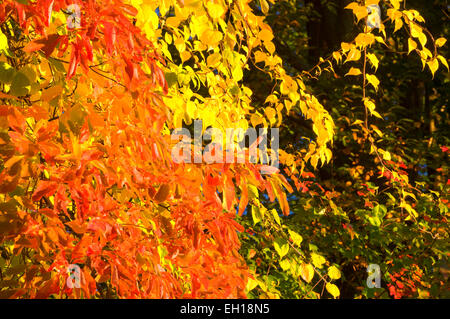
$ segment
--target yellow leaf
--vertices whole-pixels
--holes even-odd
[[[222,5],[213,3],[214,2],[208,2],[206,6],[207,6],[208,12],[210,16],[214,19],[217,19],[221,17],[225,12],[225,11]]]
[[[250,118],[250,121],[253,127],[255,127],[263,122],[263,118],[260,115],[256,114],[252,114]]]
[[[422,30],[422,28],[416,24],[415,23],[411,23],[410,26],[411,35],[416,38],[418,38],[421,33],[423,33]]]
[[[418,37],[419,38],[419,42],[420,42],[423,48],[425,48],[425,46],[427,42],[427,38],[425,34],[424,33],[420,33]]]
[[[383,134],[379,129],[378,127],[374,125],[370,125],[370,126],[381,138],[383,135]]]
[[[311,256],[314,267],[315,265],[318,268],[322,268],[323,265],[326,261],[324,257],[318,254],[314,253],[312,253]]]
[[[351,49],[347,56],[347,58],[345,62],[353,61],[357,61],[359,60],[361,56],[361,52],[358,49],[354,48],[352,49]]]
[[[375,110],[375,105],[371,100],[367,99],[365,99],[364,102],[364,104],[367,108],[371,114],[379,118],[382,118],[380,114],[376,111]]]
[[[278,100],[277,96],[273,94],[269,95],[266,99],[264,103],[276,103]]]
[[[379,36],[375,36],[375,40],[378,42],[383,44],[386,45],[386,44],[383,38]]]
[[[325,151],[325,155],[328,163],[331,161],[332,157],[332,152],[331,150],[327,148]]]
[[[289,270],[291,266],[289,260],[287,259],[283,259],[285,260],[280,261],[280,265],[283,270],[285,271]]]
[[[345,52],[349,51],[350,50],[354,47],[352,44],[344,42],[342,42],[341,45],[341,49]]]
[[[300,246],[301,243],[303,239],[301,235],[297,233],[296,232],[289,229],[288,232],[295,245]]]
[[[272,41],[265,41],[265,45],[270,54],[273,54],[275,51],[275,46]]]
[[[274,218],[277,224],[281,226],[281,222],[277,211],[274,209],[271,210],[272,215]]]
[[[168,17],[166,21],[166,26],[168,26],[174,28],[174,29],[177,28],[180,23],[181,22],[179,17]]]
[[[375,54],[369,53],[368,52],[367,56],[371,64],[374,66],[375,70],[377,70],[378,69],[379,61]]]
[[[341,276],[341,274],[338,268],[334,266],[332,266],[328,268],[328,276],[332,279],[336,280],[340,278]]]
[[[8,44],[8,40],[6,36],[2,32],[1,30],[0,32],[0,52],[9,48]]]
[[[215,68],[217,65],[221,60],[221,54],[216,52],[208,56],[207,61],[207,65],[212,68]]]
[[[434,59],[428,62],[427,63],[427,64],[429,67],[432,73],[433,77],[434,77],[435,72],[438,70],[439,66],[438,60],[436,59]]]
[[[257,286],[258,286],[258,281],[251,278],[249,278],[246,286],[246,289],[248,292],[252,290]]]
[[[447,70],[449,70],[449,66],[447,60],[442,56],[441,55],[437,56],[437,57],[441,63],[445,66],[446,66]]]
[[[302,279],[308,283],[313,279],[314,275],[314,269],[312,265],[303,263],[300,267],[300,271]]]
[[[361,73],[360,69],[352,67],[351,68],[347,74],[344,75],[347,76],[356,76],[362,74],[362,71]]]
[[[215,48],[222,39],[223,35],[221,32],[213,30],[206,30],[201,34],[200,39],[200,41],[207,46],[209,47],[207,48]]]
[[[401,29],[401,28],[403,25],[403,21],[401,17],[399,17],[395,19],[395,26],[394,33],[400,29]]]
[[[370,112],[373,112],[371,111],[375,110],[375,104],[371,101],[369,99],[365,99],[364,101],[364,105],[367,107]]]
[[[172,42],[172,37],[170,33],[166,33],[165,36],[165,41],[168,42],[166,43],[170,45]]]
[[[353,10],[359,6],[360,5],[356,2],[352,2],[346,6],[345,9]]]
[[[261,51],[256,51],[255,53],[254,51],[255,61],[256,63],[267,60],[268,57],[267,54]]]
[[[416,49],[417,48],[417,44],[413,39],[409,38],[408,41],[408,54],[412,51]]]
[[[336,299],[340,294],[340,292],[337,286],[333,284],[329,283],[327,283],[326,286],[326,290]]]
[[[433,55],[429,49],[425,48],[424,47],[422,51],[425,57],[425,59],[432,58],[433,56]]]
[[[264,14],[267,14],[269,10],[269,5],[267,1],[265,0],[260,0],[261,9]]]
[[[240,65],[236,65],[233,69],[232,71],[232,75],[233,79],[237,82],[241,80],[243,77],[243,73],[242,69]]]
[[[353,2],[351,3],[344,8],[346,9],[350,9],[352,10],[354,15],[356,16],[358,21],[367,16],[368,14],[368,12],[365,6],[361,6],[357,3],[355,2]]]
[[[273,38],[274,37],[272,32],[271,31],[267,29],[264,29],[260,31],[258,35],[259,38],[264,41],[271,41]]]
[[[365,47],[371,45],[375,40],[375,38],[373,34],[369,33],[361,33],[355,38],[355,42],[358,47]]]
[[[378,88],[378,86],[380,82],[379,82],[378,78],[374,75],[367,74],[366,76],[367,80],[375,89],[376,91]]]
[[[186,51],[184,51],[180,53],[180,55],[182,62],[184,62],[188,60],[191,56],[190,52]]]
[[[390,0],[391,4],[393,5],[394,9],[398,10],[400,7],[400,3],[398,3],[402,0]]]
[[[338,64],[341,59],[341,55],[338,51],[334,51],[336,52],[333,52],[333,57],[336,61],[337,63],[338,61]]]
[[[436,40],[435,43],[437,47],[441,47],[444,46],[447,41],[445,38],[440,38]]]
[[[279,254],[280,258],[283,258],[289,251],[289,246],[287,242],[283,239],[279,239],[274,242],[274,247],[278,254]]]

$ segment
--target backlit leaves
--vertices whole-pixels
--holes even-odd
[[[349,76],[353,75],[354,76],[360,75],[363,73],[360,70],[360,69],[352,67],[351,67],[349,71],[345,76]]]
[[[280,258],[283,258],[289,251],[289,245],[286,240],[282,239],[276,239],[274,243],[274,247]]]
[[[371,84],[375,89],[376,90],[377,90],[380,83],[380,82],[376,76],[371,74],[367,74],[366,77],[367,80],[369,84]]]
[[[335,284],[329,283],[327,283],[326,285],[326,289],[335,299],[340,296],[340,292],[338,288]]]
[[[310,283],[314,276],[314,269],[312,265],[310,264],[303,264],[300,266],[300,270],[302,279],[308,283]]]
[[[334,266],[329,267],[328,270],[328,275],[331,279],[336,280],[340,278],[341,278],[341,274],[339,270],[336,266],[332,265]]]
[[[342,99],[361,109],[361,99],[368,114],[381,119],[385,101],[374,93],[381,84],[375,73],[382,62],[374,52],[391,44],[383,25],[373,30],[366,27],[367,5],[381,4],[377,1],[353,2],[346,7],[356,15],[356,35],[328,57],[319,58],[319,67],[297,74],[287,69],[275,46],[274,33],[262,14],[270,14],[273,1],[170,1],[142,0],[82,3],[83,27],[75,29],[66,27],[65,1],[35,1],[27,5],[5,1],[0,6],[3,21],[0,36],[0,77],[2,105],[0,109],[0,191],[3,201],[0,205],[1,248],[21,262],[7,269],[7,281],[14,284],[14,295],[3,289],[1,295],[32,297],[84,297],[159,298],[240,298],[252,294],[271,298],[282,296],[280,280],[266,274],[273,269],[286,278],[293,278],[307,297],[319,297],[324,287],[336,299],[340,294],[338,287],[328,281],[341,279],[340,269],[323,249],[324,243],[317,237],[313,240],[294,225],[286,226],[300,208],[304,214],[336,221],[332,228],[322,222],[309,226],[322,239],[336,232],[351,244],[359,240],[361,229],[352,228],[348,219],[349,207],[340,206],[340,196],[331,185],[319,185],[312,170],[331,163],[336,149],[332,144],[342,132],[319,98],[313,94],[311,83],[325,71],[342,80],[336,64],[349,63],[345,80],[364,90],[365,98],[346,93]],[[261,126],[283,127],[293,114],[302,118],[312,132],[298,135],[303,147],[289,145],[293,153],[280,150],[280,168],[246,162],[237,164],[173,163],[170,134],[174,128],[189,127],[196,118],[202,120],[202,131],[209,127],[242,128]],[[379,174],[358,163],[347,170],[362,203],[365,215],[355,212],[368,229],[384,227],[386,218],[402,218],[413,221],[421,217],[424,208],[412,202],[421,198],[409,188],[406,175],[393,170],[398,160],[396,151],[376,147],[373,141],[384,136],[385,131],[371,123],[363,128],[363,119],[347,119],[352,125],[352,143],[361,146],[370,144],[370,155],[380,161],[380,180],[391,182],[384,191],[389,199],[394,183],[402,183],[401,201],[388,208],[372,199],[378,190],[369,179]],[[415,50],[434,75],[440,63],[448,67],[447,59],[436,52],[419,13],[413,10],[400,10],[399,1],[383,1],[397,36],[406,31],[409,53]],[[80,291],[66,289],[67,265],[82,262],[84,281]],[[258,96],[246,76],[256,68],[271,80],[264,96]],[[244,235],[257,244],[252,253],[241,253]],[[445,38],[435,40],[436,48],[445,46]],[[24,276],[25,282],[12,279],[11,274]],[[446,205],[440,203],[434,206],[444,213]],[[339,143],[353,161],[354,154]],[[17,40],[13,35],[19,30],[23,38]],[[264,268],[269,259],[273,268]]]

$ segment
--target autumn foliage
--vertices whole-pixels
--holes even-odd
[[[339,236],[332,241],[361,251],[360,234],[352,227],[360,222],[383,231],[384,224],[397,224],[397,230],[411,224],[411,235],[424,236],[417,244],[417,252],[431,243],[442,246],[448,241],[446,180],[428,191],[409,180],[402,154],[389,151],[374,120],[383,119],[375,97],[382,84],[375,74],[381,62],[371,47],[386,45],[386,27],[367,28],[368,5],[381,3],[388,9],[386,24],[392,24],[397,32],[404,27],[409,50],[435,75],[440,65],[448,68],[447,60],[439,52],[446,40],[431,38],[418,11],[400,9],[398,0],[354,2],[347,7],[360,25],[360,33],[328,56],[320,59],[314,69],[297,75],[287,71],[276,49],[273,31],[264,19],[274,1],[132,0],[53,0],[17,1],[6,0],[0,3],[0,295],[5,298],[316,298],[322,295],[337,298],[340,294],[338,281],[344,273],[344,261],[333,259],[325,234],[339,228]],[[175,163],[170,155],[174,143],[170,134],[175,128],[190,127],[194,119],[202,120],[203,128],[283,127],[292,113],[299,113],[310,123],[314,136],[304,148],[279,150],[280,170],[273,174],[261,174],[262,163]],[[358,107],[365,111],[363,117],[344,120],[355,129],[352,142],[365,153],[374,167],[369,174],[359,162],[350,168],[354,177],[362,182],[350,196],[318,181],[315,170],[332,163],[334,142],[342,133],[344,116],[336,120],[305,82],[326,73],[358,78],[360,89]],[[390,263],[403,263],[397,272],[389,273],[388,291],[392,297],[429,296],[429,282],[437,274],[420,270],[421,262],[410,262],[407,274],[403,262],[412,259],[405,254]],[[273,86],[267,89],[264,101],[256,101],[244,76],[251,66],[269,78]],[[66,284],[71,263],[81,266],[81,288],[71,288]],[[370,178],[381,180],[387,192],[382,194]],[[436,260],[447,256],[443,248],[431,254]],[[293,213],[293,207],[301,207],[304,213]],[[79,16],[66,8],[80,8]],[[371,262],[367,260],[356,264],[360,268]]]

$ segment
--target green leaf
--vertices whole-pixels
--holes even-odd
[[[49,56],[48,60],[51,65],[58,71],[62,73],[65,73],[66,71],[64,67],[64,66],[61,61],[54,59],[50,57]]]
[[[272,209],[271,212],[277,224],[281,226],[281,223],[278,212],[274,209]]]
[[[381,218],[382,218],[386,215],[387,211],[387,208],[383,205],[376,205],[373,209],[373,213],[377,216]]]
[[[379,217],[368,217],[368,220],[370,224],[376,227],[379,227],[381,225],[381,221]]]
[[[293,241],[293,242],[296,246],[300,246],[301,243],[303,239],[302,236],[297,233],[296,232],[289,229],[288,231],[290,236]]]
[[[25,73],[18,71],[15,75],[11,83],[9,94],[16,96],[23,96],[28,95],[31,89],[31,85],[30,81],[26,75]]]
[[[290,266],[290,261],[287,259],[283,259],[285,260],[281,260],[280,263],[281,268],[285,271],[289,270],[291,265]]]
[[[170,87],[171,87],[177,83],[178,79],[177,74],[174,72],[169,72],[165,73],[165,78],[169,88]]]
[[[263,216],[258,206],[252,206],[252,215],[253,221],[255,225],[263,219]]]
[[[258,286],[258,281],[251,278],[249,278],[247,284],[246,289],[247,291],[251,291],[252,290]]]
[[[0,83],[6,84],[10,84],[12,81],[16,73],[16,71],[12,66],[5,62],[0,62]]]
[[[286,240],[281,238],[275,239],[274,246],[281,259],[282,258],[289,252],[289,246]]]
[[[230,93],[234,96],[235,96],[239,95],[240,91],[239,87],[236,85],[232,86],[230,89]]]
[[[27,78],[29,79],[30,83],[33,83],[37,81],[37,77],[36,73],[33,68],[29,65],[26,66],[20,69],[20,72],[26,75]]]
[[[256,187],[253,185],[248,185],[249,200],[256,199],[260,198],[259,197],[259,193],[257,187]]]

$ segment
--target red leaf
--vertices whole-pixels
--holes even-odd
[[[115,41],[116,41],[116,29],[112,24],[108,22],[104,22],[104,32],[106,44],[107,51],[110,55],[113,53]]]
[[[38,185],[35,191],[32,196],[32,201],[36,201],[40,200],[43,196],[49,196],[53,195],[56,191],[58,187],[58,183],[53,181],[41,181],[43,180],[39,181]]]
[[[38,50],[42,50],[46,56],[47,57],[49,57],[56,47],[61,37],[60,35],[56,34],[52,34],[47,37],[36,40],[30,42],[25,46],[23,50],[26,52],[33,52]]]
[[[138,12],[137,9],[130,5],[127,5],[125,4],[121,6],[123,12],[130,15],[135,16],[139,13]]]
[[[16,2],[15,3],[18,15],[20,27],[21,25],[22,29],[25,25],[26,21],[26,13],[24,9],[25,6]]]
[[[23,134],[25,130],[26,126],[26,123],[24,115],[18,111],[18,109],[14,107],[10,107],[9,109],[9,113],[8,118],[7,116],[9,126],[15,131],[20,133]]]
[[[53,9],[54,0],[46,0],[45,3],[45,9],[44,13],[45,17],[45,23],[48,28],[50,26],[51,18],[52,13]]]
[[[59,277],[58,279],[55,275],[54,277],[45,283],[38,291],[35,297],[37,299],[45,299],[49,297],[52,294],[59,292]]]
[[[72,252],[72,262],[75,263],[83,262],[86,259],[88,246],[92,244],[93,240],[92,236],[84,235]]]
[[[44,47],[44,43],[41,42],[41,40],[36,40],[29,42],[23,49],[24,52],[33,52],[39,50]]]
[[[78,220],[74,220],[70,222],[67,222],[66,225],[70,227],[75,233],[80,234],[84,234],[87,230],[87,226],[83,224],[80,224]]]
[[[239,204],[239,208],[238,215],[241,217],[244,211],[247,206],[248,202],[248,189],[246,184],[245,183],[242,187],[242,192]]]
[[[129,78],[130,87],[133,82],[133,81],[138,79],[139,75],[137,65],[134,63],[124,55],[123,54],[123,58],[126,64],[125,70]]]
[[[67,79],[69,79],[73,77],[75,75],[77,67],[80,61],[80,59],[79,48],[77,44],[73,44],[73,47],[71,55],[69,67],[67,75]]]

